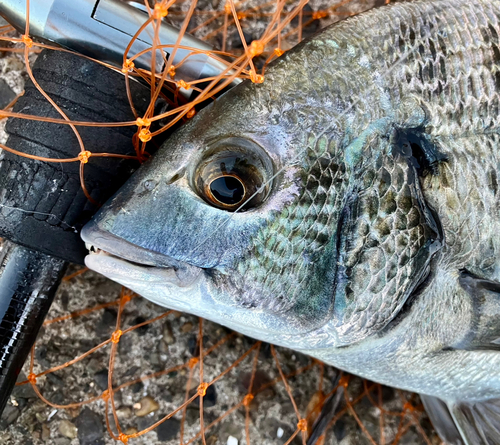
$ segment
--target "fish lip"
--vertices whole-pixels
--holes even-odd
[[[189,265],[166,255],[146,249],[122,238],[105,231],[99,229],[92,221],[83,227],[81,233],[81,237],[90,253],[89,256],[104,253],[116,257],[140,267],[171,268],[175,270],[184,268]]]

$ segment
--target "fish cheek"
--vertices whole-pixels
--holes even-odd
[[[441,236],[435,219],[423,197],[416,169],[403,154],[386,149],[372,155],[376,158],[371,160],[353,180],[354,185],[344,208],[339,226],[339,267],[335,297],[334,324],[341,343],[348,344],[358,341],[377,332],[384,327],[396,316],[411,293],[426,276],[430,260],[441,244]]]

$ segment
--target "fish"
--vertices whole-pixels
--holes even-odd
[[[268,67],[263,83],[244,82],[223,95],[174,133],[81,231],[90,251],[87,266],[162,306],[201,316],[254,338],[293,349],[341,369],[380,383],[419,393],[438,432],[447,443],[500,444],[500,77],[500,0],[417,0],[378,8],[334,24],[285,53]]]

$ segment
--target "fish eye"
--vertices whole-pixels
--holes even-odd
[[[233,137],[227,144],[218,144],[217,149],[209,150],[194,171],[193,185],[196,192],[208,203],[215,207],[233,212],[238,209],[245,210],[258,206],[265,200],[271,187],[270,180],[272,176],[272,164],[269,158],[264,154],[262,149],[255,149],[250,141],[236,143]]]

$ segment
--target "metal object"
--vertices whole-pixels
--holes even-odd
[[[147,12],[138,8],[136,2],[126,2],[118,0],[30,0],[29,19],[29,35],[53,43],[118,67],[123,67],[123,57],[127,47],[135,34],[148,18]],[[179,48],[176,52],[172,63],[176,68],[176,76],[186,81],[191,81],[218,75],[227,69],[227,65],[204,54],[194,54],[189,50]],[[0,13],[10,24],[24,34],[26,19],[26,0],[1,0],[0,5]],[[154,32],[153,24],[149,24],[134,42],[128,54],[128,58],[152,47]],[[163,22],[159,30],[159,39],[162,45],[174,45],[178,38],[179,30]],[[188,34],[184,34],[179,45],[210,52],[213,48],[202,41]],[[136,67],[150,70],[152,62],[152,51],[150,50],[133,61]],[[164,60],[159,50],[156,55],[155,66],[156,72],[161,72],[164,66]],[[234,79],[232,86],[239,84],[242,79]],[[166,58],[170,56],[169,49],[165,47]]]
[[[9,242],[5,242],[0,253],[0,413],[2,412],[8,400],[19,373],[28,355],[51,304],[67,265],[65,261],[14,244]]]

